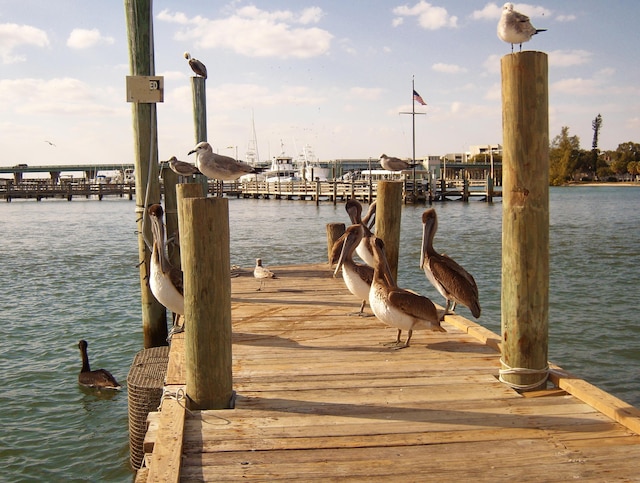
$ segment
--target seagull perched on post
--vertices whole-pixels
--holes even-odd
[[[510,44],[513,52],[513,44],[520,44],[520,52],[522,49],[522,43],[530,40],[532,36],[548,29],[536,29],[530,22],[529,17],[514,10],[514,5],[511,3],[504,3],[501,17],[497,27],[497,34],[500,39]]]
[[[410,169],[418,165],[418,163],[409,163],[408,161],[402,160],[396,157],[390,157],[383,153],[380,157],[380,163],[383,169],[390,171],[400,171]]]
[[[209,178],[225,181],[232,181],[237,179],[244,174],[256,173],[256,169],[244,162],[236,160],[230,157],[214,153],[210,144],[204,141],[197,144],[188,154],[196,153],[196,166],[202,173]]]
[[[171,170],[180,176],[190,176],[194,174],[202,174],[198,168],[194,165],[190,163],[178,160],[174,155],[168,161],[169,166]]]
[[[185,52],[184,55],[185,59],[187,59],[190,66],[193,71],[196,75],[204,78],[205,80],[207,77],[207,71],[206,67],[202,62],[195,58],[192,58],[189,52]]]

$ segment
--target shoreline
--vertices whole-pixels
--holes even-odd
[[[621,186],[628,187],[640,187],[640,182],[570,182],[559,186],[562,187],[617,187]]]

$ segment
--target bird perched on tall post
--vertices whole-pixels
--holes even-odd
[[[530,40],[532,36],[540,32],[546,31],[548,29],[537,29],[531,24],[528,16],[514,10],[514,5],[511,3],[505,3],[503,7],[502,14],[497,27],[497,34],[499,38],[505,42],[510,43],[512,52],[514,44],[519,44],[522,52],[522,43]]]
[[[189,65],[194,73],[198,76],[203,77],[205,80],[207,77],[207,71],[206,67],[202,62],[195,58],[192,58],[189,52],[184,52],[184,56],[188,61]]]
[[[478,288],[473,276],[469,273],[453,259],[446,255],[437,253],[433,247],[433,241],[437,228],[437,215],[435,209],[427,209],[422,216],[423,229],[420,266],[424,271],[427,278],[438,291],[446,299],[445,315],[459,303],[469,308],[475,318],[479,317],[481,313],[479,302]]]
[[[382,154],[379,161],[383,169],[390,171],[399,171],[411,169],[414,167],[418,166],[418,163],[411,163],[405,160],[400,159],[396,157],[390,157],[385,154]]]
[[[81,353],[82,361],[82,367],[78,377],[78,383],[83,386],[92,388],[101,389],[119,390],[121,386],[111,373],[104,369],[91,370],[87,351],[88,343],[84,340],[80,340],[78,344]]]
[[[197,144],[188,154],[196,153],[196,165],[200,172],[209,178],[225,181],[233,181],[245,174],[257,173],[256,169],[247,163],[235,159],[228,156],[221,155],[213,152],[211,145],[204,141]]]

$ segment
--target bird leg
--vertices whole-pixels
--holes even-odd
[[[402,330],[398,328],[397,336],[396,340],[392,342],[382,344],[387,347],[392,347],[396,349],[401,349],[407,346],[409,340],[411,336],[411,331],[409,331],[409,337],[406,343],[404,344],[401,343],[401,336]]]

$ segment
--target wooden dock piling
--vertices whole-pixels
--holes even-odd
[[[385,245],[385,252],[393,277],[397,282],[397,276],[399,253],[402,202],[403,184],[399,181],[379,181],[377,189],[377,201],[375,225],[375,232],[377,237],[382,239]]]
[[[144,223],[147,207],[160,201],[160,194],[158,164],[156,109],[155,103],[132,102],[132,109],[135,152],[136,201],[136,212],[138,220],[138,237],[139,259],[144,262],[140,264],[140,279],[144,348],[166,345],[167,329],[165,308],[155,298],[151,292],[148,282],[151,252],[147,247],[145,240],[151,240],[150,223]],[[153,33],[152,22],[152,0],[125,0],[125,10],[129,47],[130,69],[132,76],[147,76],[154,75]]]
[[[196,144],[203,141],[207,141],[206,85],[206,79],[202,77],[192,76],[191,80],[193,108],[195,139]],[[196,181],[201,185],[204,197],[208,195],[208,180],[206,176],[202,175],[195,175]]]
[[[230,408],[232,401],[231,301],[228,204],[228,200],[220,198],[189,198],[181,197],[179,207],[179,223],[181,238],[181,254],[184,277],[185,317],[185,350],[187,398],[191,409],[221,409]]]
[[[549,219],[549,190],[548,75],[547,54],[528,51],[504,56],[501,61],[503,106],[503,216],[502,239],[502,363],[501,380],[519,390],[534,390],[546,384],[548,358]]]
[[[330,223],[326,225],[327,237],[328,257],[328,261],[330,265],[332,262],[332,248],[334,244],[345,232],[346,228],[344,223]]]

